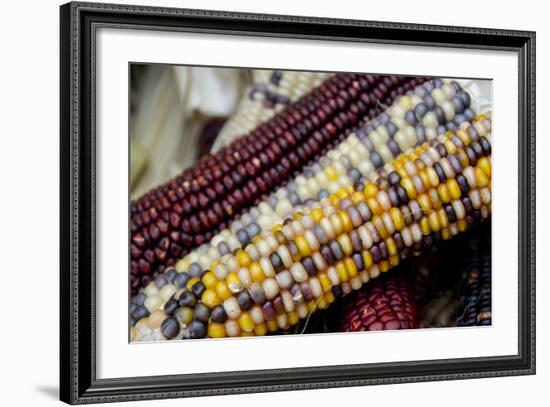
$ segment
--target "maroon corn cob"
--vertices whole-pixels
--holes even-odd
[[[329,79],[316,89],[244,137],[235,141],[215,154],[204,157],[199,163],[168,182],[154,189],[131,204],[131,281],[132,293],[136,294],[138,287],[146,285],[159,272],[172,265],[192,249],[207,241],[243,210],[267,195],[274,187],[284,184],[287,179],[343,138],[358,125],[377,114],[397,97],[422,82],[424,78],[373,75],[339,74]]]
[[[345,299],[342,308],[340,331],[345,332],[380,330],[409,329],[418,327],[417,315],[412,286],[406,276],[402,273],[394,273],[368,283],[364,288]]]

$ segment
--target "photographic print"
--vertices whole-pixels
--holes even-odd
[[[129,341],[139,342],[276,335],[326,334],[435,328],[459,328],[491,325],[491,283],[493,270],[491,266],[492,84],[490,79],[452,78],[396,75],[389,73],[341,73],[129,63],[129,135],[130,153],[129,194]]]
[[[527,31],[353,20],[91,3],[69,3],[60,8],[61,207],[60,240],[60,398],[73,404],[313,389],[535,374],[535,33]]]

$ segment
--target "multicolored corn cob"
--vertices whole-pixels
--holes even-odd
[[[150,192],[131,204],[131,288],[134,293],[191,249],[211,239],[215,232],[225,227],[233,217],[265,196],[276,187],[347,135],[353,128],[382,110],[382,103],[390,104],[396,97],[425,80],[422,78],[372,75],[341,74],[331,77],[315,90],[246,136],[237,140],[214,155],[205,157],[195,166],[174,179]]]
[[[243,249],[228,253],[196,275],[172,269],[148,285],[132,302],[131,317],[135,325],[131,330],[132,340],[145,340],[262,335],[292,326],[315,310],[326,308],[338,296],[358,289],[366,282],[399,263],[401,259],[432,245],[436,239],[449,239],[477,221],[489,216],[491,200],[490,114],[427,143],[378,170],[361,189],[347,187],[305,208],[270,231],[264,231]]]
[[[433,80],[420,85],[406,95],[398,98],[391,106],[373,120],[349,135],[346,139],[285,186],[280,188],[257,206],[243,213],[239,220],[233,221],[229,227],[213,237],[210,242],[206,243],[178,262],[175,267],[179,272],[196,270],[198,272],[227,253],[243,247],[264,230],[268,230],[312,202],[323,198],[360,180],[385,164],[389,163],[401,153],[434,138],[439,134],[456,127],[467,120],[473,119],[474,114],[469,107],[470,96],[460,88],[459,84],[438,80]],[[435,110],[444,111],[440,105],[445,107],[447,122],[433,121],[428,114],[435,114]]]
[[[213,154],[222,148],[251,131],[262,123],[266,122],[288,105],[311,91],[332,75],[331,73],[298,71],[265,70],[255,69],[252,73],[252,82],[247,88],[237,108],[236,112],[226,123],[217,138],[211,150]]]
[[[362,289],[352,295],[345,298],[342,309],[340,332],[348,332],[382,330],[412,329],[418,327],[417,314],[412,285],[409,276],[402,272],[385,275],[369,284],[365,285]]]

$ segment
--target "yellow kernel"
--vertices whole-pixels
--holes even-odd
[[[389,235],[386,229],[380,216],[374,216],[371,220],[372,224],[374,225],[380,236],[380,237],[385,238]]]
[[[421,207],[424,214],[426,214],[430,212],[432,208],[432,203],[430,199],[426,193],[422,193],[424,194],[419,195],[417,199],[417,201]]]
[[[440,184],[437,188],[438,193],[440,198],[443,203],[448,203],[451,201],[451,197],[447,187],[446,184],[442,183],[444,184]]]
[[[337,196],[338,196],[340,200],[348,198],[350,194],[349,192],[350,192],[345,186],[337,191]]]
[[[459,199],[461,196],[461,191],[458,182],[453,178],[448,180],[447,185],[448,190],[452,199],[455,200]]]
[[[267,327],[270,332],[274,332],[278,330],[278,326],[276,320],[274,319],[270,321],[267,321],[267,324],[266,322]]]
[[[208,336],[212,338],[219,338],[226,337],[226,334],[225,325],[221,323],[217,323],[211,322],[208,325]]]
[[[404,167],[402,167],[397,170],[397,171],[402,179],[405,178],[406,178],[410,175],[407,172]]]
[[[470,165],[469,160],[467,155],[462,148],[459,151],[458,149],[456,156],[458,159],[462,167],[465,168],[469,166]]]
[[[430,185],[435,188],[436,187],[439,185],[439,179],[437,173],[434,169],[433,167],[430,167],[426,168],[426,174],[430,182]]]
[[[217,305],[221,303],[220,299],[216,293],[216,291],[212,289],[206,289],[202,295],[201,299],[208,307],[212,308]]]
[[[367,198],[372,198],[377,196],[378,192],[378,187],[375,185],[377,184],[371,183],[370,182],[365,186],[364,191],[364,192]]]
[[[341,262],[337,262],[335,266],[337,272],[340,279],[340,281],[344,282],[348,281],[349,277],[344,264]]]
[[[391,267],[394,267],[398,265],[400,261],[400,259],[399,255],[391,255],[389,259]]]
[[[394,238],[388,237],[390,238],[386,239],[386,245],[390,256],[396,255],[397,253],[397,247],[395,241],[392,239]]]
[[[352,200],[355,204],[366,201],[366,195],[361,191],[357,191],[353,193],[351,198]]]
[[[303,257],[311,255],[311,249],[306,239],[303,235],[301,235],[296,237],[294,241],[300,252]]]
[[[380,215],[383,211],[383,209],[377,199],[373,198],[368,198],[367,200],[367,204],[371,210],[374,215]]]
[[[242,250],[238,250],[235,256],[235,257],[238,263],[241,267],[247,267],[250,263],[252,261],[249,255],[246,251]]]
[[[319,273],[318,276],[317,276],[320,282],[323,289],[323,290],[327,290],[331,288],[332,286],[332,284],[330,280],[325,272],[321,272],[323,273]]]
[[[326,300],[324,296],[319,298],[316,304],[316,307],[319,309],[325,309],[327,308],[329,304]]]
[[[465,145],[469,145],[471,141],[471,139],[468,133],[463,129],[459,129],[456,134],[462,141]]]
[[[295,311],[288,313],[288,323],[291,325],[296,325],[299,321],[300,319],[296,311]]]
[[[260,282],[264,281],[266,277],[261,266],[256,262],[253,262],[248,268],[253,281],[256,282]]]
[[[241,335],[243,337],[251,337],[255,336],[255,334],[252,330],[252,332],[242,332]]]
[[[428,216],[429,223],[430,227],[433,232],[438,232],[441,228],[441,226],[439,222],[439,218],[437,214],[437,212],[431,212]]]
[[[192,321],[194,314],[193,310],[189,307],[184,306],[180,308],[175,312],[174,316],[184,327],[186,326]]]
[[[330,203],[333,207],[339,207],[340,201],[340,200],[336,194],[330,194],[328,198]]]
[[[217,277],[216,276],[213,271],[207,271],[202,277],[202,281],[206,288],[213,289],[214,289],[218,281]]]
[[[231,292],[236,293],[242,290],[242,283],[239,278],[237,273],[231,272],[233,273],[229,273],[226,279],[227,284]]]
[[[252,332],[254,329],[255,325],[249,313],[247,312],[243,312],[238,319],[238,321],[239,325],[244,332]]]
[[[401,231],[404,227],[404,219],[402,213],[398,208],[394,207],[393,206],[390,210],[390,215],[394,223],[396,231]]]
[[[408,110],[414,107],[414,105],[410,97],[406,95],[399,98],[398,103],[398,104],[406,110]]]
[[[491,171],[492,173],[490,159],[487,157],[483,157],[478,160],[477,165],[484,173],[487,177],[491,177]]]
[[[345,255],[350,256],[353,252],[353,247],[350,236],[349,235],[345,233],[339,236],[338,236],[337,240],[341,247]]]
[[[218,296],[221,300],[225,300],[231,297],[232,296],[232,292],[230,290],[226,281],[219,281],[216,285],[216,292]]]
[[[417,192],[415,188],[414,184],[411,179],[407,177],[403,177],[401,180],[401,185],[406,191],[410,199],[415,199],[417,195]]]
[[[489,184],[489,180],[487,176],[485,174],[479,167],[475,167],[474,170],[475,170],[475,174],[477,185],[477,187],[481,189],[482,188],[487,187]]]
[[[408,160],[407,155],[404,154],[399,157],[398,158],[397,160],[399,164],[399,169],[403,168],[403,167]]]
[[[441,235],[443,240],[448,240],[452,238],[452,235],[449,228],[443,228],[441,231]]]
[[[432,206],[432,208],[436,210],[441,208],[442,207],[442,203],[439,195],[435,189],[431,189],[429,194]]]
[[[381,272],[385,272],[389,270],[390,268],[390,264],[388,260],[384,260],[380,262],[379,267]]]
[[[364,264],[366,269],[370,268],[373,264],[373,260],[370,251],[364,250],[366,251],[362,251],[362,256]]]
[[[430,188],[431,187],[431,183],[429,178],[425,169],[423,169],[418,174],[426,190]]]
[[[449,139],[451,138],[447,138],[444,142],[444,145],[446,149],[448,154],[456,154],[457,150],[457,148],[455,144]]]
[[[268,330],[267,324],[265,323],[264,323],[257,325],[254,329],[254,334],[255,332],[256,336],[264,336],[267,334]]]
[[[355,263],[352,259],[348,257],[348,258],[345,259],[344,262],[348,276],[352,278],[356,276],[358,273],[357,267]]]
[[[319,223],[324,217],[322,209],[316,208],[311,211],[310,216],[313,220],[315,223]]]
[[[420,221],[420,226],[422,234],[426,235],[431,233],[430,223],[429,222],[427,217],[423,217]]]
[[[329,219],[330,219],[330,223],[332,226],[336,235],[337,236],[343,233],[343,226],[341,220],[337,215],[338,214],[332,214]]]
[[[475,116],[475,121],[481,121],[488,117],[489,115],[484,114],[480,113]]]
[[[336,298],[335,297],[331,290],[330,290],[326,292],[325,293],[323,297],[327,303],[328,304],[330,304],[334,302]]]
[[[328,178],[333,181],[336,181],[338,178],[338,174],[335,170],[332,165],[328,165],[330,166],[325,167],[324,171],[327,177]]]
[[[464,232],[467,228],[468,227],[467,223],[465,219],[459,219],[457,222],[457,227],[460,232]]]
[[[353,230],[353,226],[350,215],[349,215],[347,211],[343,210],[340,210],[338,214],[342,222],[343,228],[345,232],[349,232]]]
[[[442,229],[447,228],[449,224],[448,218],[446,213],[444,209],[439,209],[437,213],[438,213],[439,221]]]

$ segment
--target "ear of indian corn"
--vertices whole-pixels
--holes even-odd
[[[357,292],[345,298],[342,308],[340,331],[347,332],[382,330],[410,329],[418,327],[417,314],[413,290],[410,278],[406,273],[399,272],[391,274],[387,274],[367,285]]]
[[[343,139],[347,133],[366,118],[370,118],[381,111],[383,104],[390,104],[400,94],[422,82],[424,78],[373,75],[339,74],[330,78],[316,89],[244,137],[237,140],[213,155],[204,157],[198,164],[165,184],[158,187],[131,204],[131,242],[131,288],[134,293],[191,249],[211,239],[215,232],[226,226],[227,221],[260,199],[333,145]]]
[[[207,267],[210,262],[217,260],[226,253],[243,247],[263,231],[270,228],[311,202],[322,199],[344,187],[351,185],[385,164],[390,162],[401,153],[428,140],[432,140],[439,134],[455,128],[467,120],[473,119],[474,113],[469,109],[470,97],[457,83],[447,81],[435,80],[422,84],[398,99],[386,111],[364,126],[353,132],[342,142],[293,180],[270,195],[268,199],[244,213],[239,220],[233,221],[228,229],[224,230],[175,265],[178,271],[187,271],[193,268],[197,270]],[[440,112],[440,119],[449,121],[432,120],[436,111]],[[444,109],[449,113],[445,117],[441,116]],[[431,113],[432,119],[425,120]]]
[[[327,197],[289,218],[269,231],[265,231],[244,249],[228,253],[205,269],[195,274],[173,270],[170,276],[159,276],[161,281],[149,284],[138,300],[133,302],[132,318],[136,325],[132,328],[132,340],[217,337],[249,335],[262,335],[292,326],[315,310],[325,308],[338,297],[358,289],[366,282],[398,264],[400,260],[433,244],[435,239],[448,239],[478,220],[489,216],[491,203],[490,116],[480,117],[472,124],[458,128],[400,157],[392,163],[394,170],[386,174],[388,166],[378,171],[376,176],[360,190],[349,187]],[[469,133],[466,129],[475,125],[476,133]]]
[[[461,302],[463,310],[457,321],[457,326],[491,325],[492,322],[491,311],[491,237],[490,228],[483,228],[477,236],[468,243],[468,249],[465,256],[466,261],[463,272],[463,281],[464,287]]]

